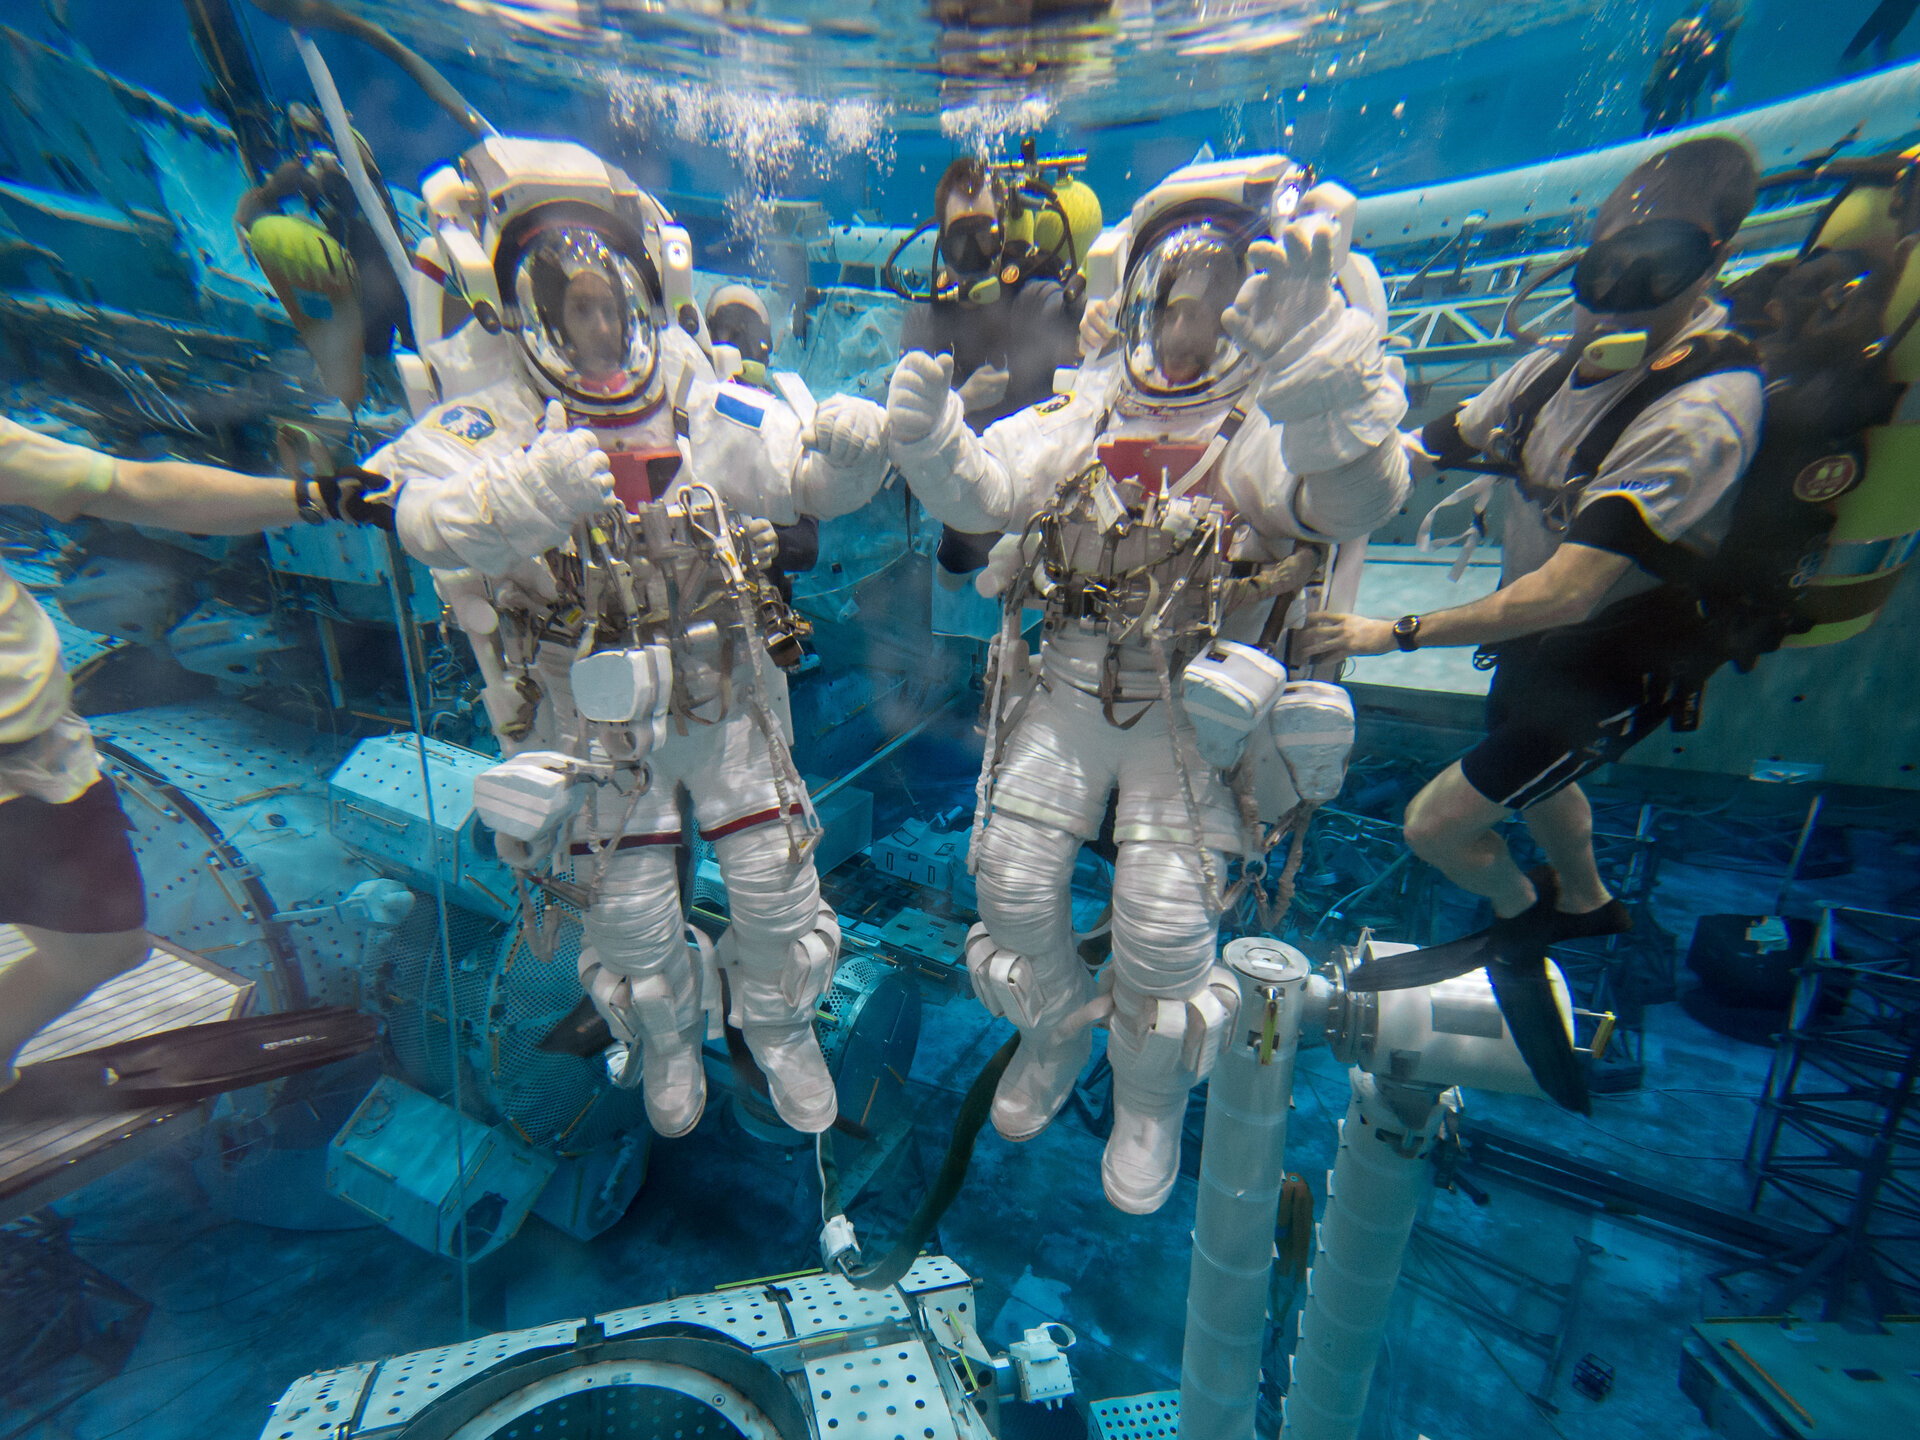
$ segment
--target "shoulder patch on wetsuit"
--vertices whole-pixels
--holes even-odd
[[[496,423],[490,412],[478,406],[462,404],[452,406],[441,412],[437,423],[442,430],[470,444],[479,442],[496,432]]]
[[[726,419],[750,428],[760,428],[766,409],[743,387],[730,382],[722,385],[715,399],[715,411]]]

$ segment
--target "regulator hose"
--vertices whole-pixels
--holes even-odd
[[[893,1247],[872,1264],[840,1263],[841,1273],[858,1288],[877,1291],[894,1285],[908,1272],[962,1187],[969,1168],[976,1140],[990,1116],[994,1091],[1020,1045],[1018,1031],[995,1052],[966,1092],[939,1172]],[[842,1214],[838,1175],[830,1133],[819,1135],[817,1149],[823,1196],[823,1213],[829,1218]]]

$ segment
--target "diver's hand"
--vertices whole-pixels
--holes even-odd
[[[1086,305],[1079,327],[1079,340],[1083,359],[1091,360],[1102,352],[1118,333],[1115,321],[1118,305],[1116,296],[1092,301]]]
[[[880,463],[885,456],[887,413],[874,402],[859,397],[834,395],[819,403],[812,422],[801,435],[803,449],[820,454],[829,466],[842,470],[862,468]]]
[[[1309,659],[1342,659],[1352,656],[1369,656],[1385,654],[1398,648],[1391,621],[1332,612],[1322,611],[1308,614],[1294,646]]]
[[[763,517],[754,516],[746,521],[745,528],[751,562],[755,568],[763,571],[772,567],[779,553],[780,543],[778,534],[773,522]]]
[[[395,481],[371,472],[352,470],[335,475],[316,478],[310,482],[311,492],[327,518],[394,532],[396,526],[395,506],[400,487]]]
[[[557,400],[549,401],[540,429],[532,445],[519,457],[510,457],[502,478],[518,482],[541,515],[564,531],[576,520],[601,511],[614,503],[610,463],[589,429],[568,429],[564,407]]]
[[[986,362],[978,366],[961,386],[959,392],[964,409],[969,415],[997,406],[1005,396],[1009,380],[1009,371]]]
[[[1324,217],[1310,215],[1285,225],[1277,241],[1256,241],[1248,249],[1248,262],[1253,271],[1243,283],[1233,304],[1222,315],[1222,328],[1249,357],[1259,364],[1269,363],[1293,338],[1314,321],[1332,304],[1334,229]]]
[[[920,351],[912,351],[903,356],[891,379],[887,403],[887,422],[891,439],[900,444],[918,444],[931,436],[945,415],[951,388],[953,358],[949,353],[936,357]]]

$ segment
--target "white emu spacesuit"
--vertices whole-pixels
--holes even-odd
[[[868,401],[834,397],[804,421],[783,399],[719,380],[695,338],[687,236],[630,178],[574,144],[490,137],[425,185],[438,227],[419,268],[445,270],[476,320],[434,353],[486,382],[447,397],[369,465],[403,481],[397,526],[406,549],[432,567],[483,665],[488,709],[509,760],[476,783],[476,804],[532,868],[544,854],[586,894],[581,980],[627,1051],[616,1078],[643,1084],[650,1121],[663,1136],[690,1131],[704,1108],[706,940],[683,925],[675,859],[687,799],[726,883],[732,924],[717,946],[717,967],[729,977],[732,1011],[787,1123],[813,1133],[831,1126],[838,1107],[813,1029],[815,1005],[834,972],[840,933],[809,856],[818,823],[787,750],[785,683],[773,661],[798,658],[783,607],[754,567],[772,558],[774,524],[851,512],[875,493],[885,470],[883,412]]]
[[[1101,1168],[1108,1198],[1128,1212],[1156,1210],[1175,1182],[1187,1092],[1206,1072],[1236,1014],[1237,987],[1215,960],[1227,854],[1258,854],[1300,796],[1316,802],[1338,793],[1352,737],[1352,707],[1337,685],[1286,679],[1283,624],[1328,583],[1328,553],[1395,514],[1408,488],[1395,428],[1406,407],[1400,364],[1386,355],[1377,320],[1342,297],[1354,201],[1280,156],[1188,167],[1167,178],[1094,248],[1089,267],[1093,309],[1119,333],[1081,368],[1072,391],[1000,421],[976,439],[947,387],[947,359],[908,354],[892,379],[888,412],[892,458],[930,512],[957,530],[1005,532],[982,584],[1003,589],[1009,616],[996,650],[974,852],[982,924],[969,937],[967,963],[982,1002],[1018,1024],[1024,1039],[995,1096],[993,1122],[1008,1140],[1036,1135],[1059,1110],[1090,1053],[1090,1021],[1107,1014],[1115,1119]],[[1098,989],[1075,948],[1068,885],[1080,843],[1095,836],[1117,789],[1111,964]],[[1044,635],[1037,667],[1018,638],[1024,603],[1044,606]]]

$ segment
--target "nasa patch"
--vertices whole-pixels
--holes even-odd
[[[1793,482],[1793,492],[1796,498],[1812,503],[1820,503],[1835,498],[1852,488],[1859,477],[1859,465],[1851,454],[1837,453],[1815,460],[1800,471]]]
[[[1042,415],[1051,415],[1063,409],[1071,402],[1073,397],[1071,393],[1057,395],[1036,407],[1036,413]]]
[[[496,429],[495,421],[489,412],[477,406],[456,405],[442,412],[438,424],[443,430],[468,443],[475,443],[493,434]]]

